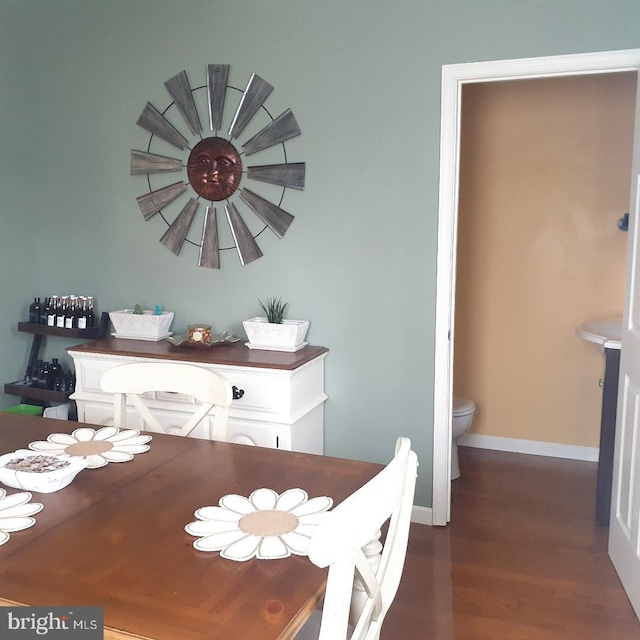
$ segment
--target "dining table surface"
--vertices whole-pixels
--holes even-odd
[[[223,558],[218,551],[198,551],[193,545],[195,538],[184,530],[198,508],[217,505],[222,497],[232,493],[247,497],[256,489],[269,488],[280,494],[291,488],[301,488],[311,497],[330,496],[334,507],[384,468],[374,463],[164,434],[153,433],[148,451],[134,455],[128,462],[112,462],[100,468],[83,469],[68,486],[53,493],[32,493],[32,501],[44,505],[32,527],[10,533],[10,539],[0,547],[0,604],[36,606],[102,606],[106,640],[137,638],[159,640],[280,640],[293,638],[322,598],[328,570],[316,567],[304,554],[278,559],[252,559],[241,562]],[[75,422],[0,412],[0,455],[28,447],[31,442],[46,440],[50,434],[69,433],[80,427],[101,428]],[[9,495],[21,491],[0,485]]]

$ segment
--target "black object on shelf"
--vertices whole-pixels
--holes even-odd
[[[109,326],[109,312],[102,312],[98,326],[85,329],[69,329],[61,327],[54,327],[43,324],[30,322],[18,322],[18,331],[34,334],[26,372],[32,372],[38,360],[41,347],[45,336],[53,336],[74,339],[84,339],[91,340],[105,337]],[[4,384],[4,390],[6,394],[19,396],[24,404],[28,400],[33,400],[44,406],[53,403],[65,403],[74,390],[69,388],[62,390],[52,390],[35,386],[28,381],[23,380]]]

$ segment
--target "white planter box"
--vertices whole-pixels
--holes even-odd
[[[266,317],[256,317],[249,320],[244,321],[243,325],[249,341],[249,346],[259,349],[284,350],[289,351],[298,349],[304,346],[304,340],[309,327],[309,321],[295,320],[289,320],[285,319],[282,324],[268,323]]]
[[[156,315],[152,310],[144,310],[142,314],[134,314],[132,310],[128,309],[121,310],[109,313],[110,319],[114,327],[118,337],[146,340],[159,340],[171,335],[169,330],[174,316],[174,312],[164,312],[160,315]]]

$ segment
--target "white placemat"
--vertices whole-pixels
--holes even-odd
[[[254,490],[248,498],[235,494],[226,495],[219,500],[219,506],[205,506],[195,511],[196,521],[185,525],[186,532],[199,538],[192,545],[200,551],[219,551],[222,557],[237,561],[245,561],[255,557],[259,559],[275,559],[288,557],[292,554],[307,555],[310,540],[314,530],[332,506],[334,500],[325,496],[309,499],[307,493],[299,488],[288,489],[281,494],[267,488]]]
[[[31,450],[57,455],[75,457],[82,457],[88,461],[87,469],[93,469],[105,466],[110,462],[124,462],[132,460],[134,455],[148,451],[149,447],[146,443],[150,441],[152,436],[140,434],[139,430],[129,429],[120,429],[109,426],[97,430],[87,427],[77,428],[71,435],[59,433],[49,435],[46,441],[35,441],[28,445]]]
[[[6,490],[0,488],[0,545],[5,544],[10,538],[10,533],[22,530],[30,527],[34,525],[36,521],[32,516],[42,510],[43,505],[39,503],[31,503],[32,494],[28,492],[15,493],[7,497]]]

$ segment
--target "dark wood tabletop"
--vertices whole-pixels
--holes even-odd
[[[315,346],[307,346],[295,352],[291,352],[250,349],[240,342],[218,345],[207,348],[199,348],[183,346],[178,347],[165,340],[154,342],[109,337],[80,344],[67,348],[68,351],[151,358],[171,360],[187,360],[191,362],[232,366],[293,370],[328,352],[327,347]]]
[[[378,464],[154,433],[149,450],[130,461],[82,471],[69,486],[51,494],[33,493],[32,501],[45,505],[32,528],[10,534],[10,540],[0,548],[0,603],[57,606],[103,605],[107,639],[146,638],[157,640],[279,640],[293,638],[324,592],[326,572],[314,566],[307,557],[293,556],[285,559],[238,562],[221,558],[217,552],[199,552],[192,546],[195,538],[185,532],[184,525],[195,520],[194,512],[202,506],[217,505],[220,498],[233,492],[247,497],[257,488],[268,487],[279,493],[296,486],[305,490],[310,497],[329,496],[338,504],[382,469]],[[26,446],[34,440],[44,440],[50,433],[69,433],[80,424],[0,412],[0,455]],[[6,488],[8,495],[18,490]]]

